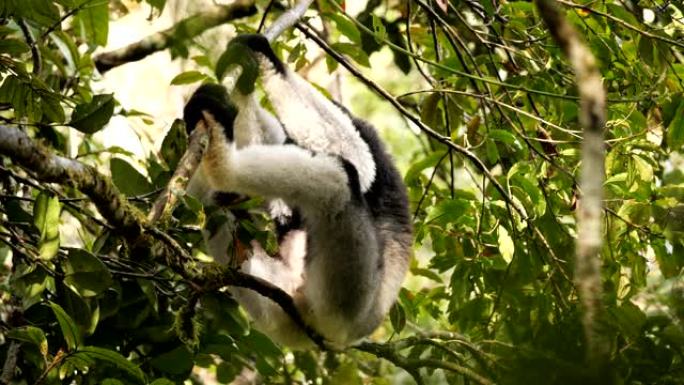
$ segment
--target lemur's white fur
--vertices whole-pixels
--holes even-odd
[[[284,75],[278,76],[270,64],[266,59],[262,59],[263,65],[267,68],[264,72],[264,87],[269,90],[270,99],[276,114],[282,118],[282,122],[289,136],[299,144],[317,152],[324,152],[341,156],[350,161],[356,168],[359,175],[361,192],[367,191],[375,177],[375,165],[368,146],[354,127],[350,118],[336,105],[329,100],[321,96],[319,92],[297,74],[286,68]]]
[[[270,199],[272,216],[289,215],[295,207],[303,218],[304,227],[288,231],[280,240],[278,257],[269,256],[257,242],[252,242],[251,255],[240,267],[242,271],[266,280],[291,295],[304,321],[333,345],[345,346],[370,333],[381,321],[395,300],[408,265],[411,237],[404,193],[400,178],[394,169],[376,169],[375,156],[368,141],[377,139],[364,139],[350,116],[289,69],[277,72],[271,63],[261,55],[263,86],[280,121],[260,107],[252,95],[243,95],[236,90],[230,98],[239,109],[233,125],[233,142],[228,142],[222,126],[211,128],[210,146],[199,170],[191,181],[189,190],[207,203],[211,195],[207,190],[229,191]],[[312,342],[275,303],[248,289],[235,288],[230,291],[254,319],[256,327],[277,342],[296,348],[311,346]],[[364,194],[369,191],[381,171],[392,192],[376,192],[384,187],[374,187],[375,194],[384,194],[381,200],[397,196],[399,200],[371,213],[364,198],[354,192],[354,176],[340,158],[352,164],[358,179],[358,189]],[[221,262],[227,262],[227,245],[231,243],[232,231],[225,226],[207,239],[210,253]],[[288,135],[296,144],[284,144]]]

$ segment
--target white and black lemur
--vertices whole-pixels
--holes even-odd
[[[238,45],[260,69],[263,87],[277,118],[258,105],[253,93],[244,94],[237,89],[230,95],[221,85],[205,84],[196,91],[185,107],[184,116],[188,129],[192,130],[205,113],[209,113],[222,128],[210,130],[210,144],[199,169],[191,181],[189,190],[208,203],[217,192],[229,192],[262,197],[268,200],[278,229],[279,250],[276,256],[268,255],[257,242],[253,242],[248,258],[239,266],[242,271],[264,279],[290,294],[305,323],[333,346],[346,346],[368,335],[377,328],[395,301],[407,269],[411,255],[412,233],[406,190],[401,177],[373,128],[366,122],[351,116],[347,110],[330,101],[278,59],[266,39],[260,35],[239,35],[228,45]],[[307,336],[276,303],[248,289],[235,288],[230,291],[254,320],[256,328],[277,342],[295,348],[303,348],[313,345]],[[230,230],[221,230],[208,237],[208,248],[217,260],[226,263],[228,245],[232,242]]]

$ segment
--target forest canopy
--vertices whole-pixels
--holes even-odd
[[[659,0],[571,0],[503,1],[446,0],[285,2],[258,0],[0,0],[0,366],[0,384],[414,384],[684,384],[684,2]],[[414,235],[411,269],[385,323],[368,338],[340,351],[320,342],[317,348],[298,352],[278,345],[257,330],[225,288],[239,286],[267,296],[287,311],[292,301],[280,290],[211,259],[201,229],[222,224],[226,213],[204,205],[184,190],[208,142],[199,130],[188,136],[180,118],[186,98],[202,83],[236,83],[225,63],[227,44],[235,35],[266,32],[277,55],[327,96],[375,125],[401,170],[408,191]],[[264,210],[262,196],[231,202],[230,210],[238,213],[235,238],[274,251],[277,247],[273,221]],[[259,100],[266,109],[271,107],[256,83]]]

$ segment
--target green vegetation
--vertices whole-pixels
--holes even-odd
[[[214,80],[222,48],[201,30],[228,23],[240,32],[256,32],[264,16],[268,27],[285,9],[261,0],[226,6],[208,4],[197,14],[131,48],[96,54],[107,42],[109,23],[142,4],[126,0],[0,0],[0,349],[0,384],[135,384],[228,383],[246,371],[268,384],[573,384],[586,383],[643,384],[684,384],[684,4],[680,1],[558,0],[558,6],[595,56],[606,93],[604,211],[601,219],[600,296],[592,324],[586,326],[575,262],[582,129],[579,93],[570,63],[542,21],[534,3],[523,1],[370,1],[358,15],[350,16],[336,0],[318,0],[298,27],[286,31],[277,39],[276,50],[294,69],[310,69],[319,56],[333,75],[355,69],[364,91],[353,101],[379,126],[385,123],[372,110],[394,106],[390,120],[404,123],[382,128],[402,165],[415,219],[415,257],[407,281],[385,325],[365,342],[341,352],[318,350],[293,352],[276,345],[251,327],[248,318],[223,288],[230,284],[253,285],[248,280],[211,262],[204,251],[200,227],[220,223],[221,216],[174,188],[175,209],[146,219],[188,147],[183,125],[174,125],[159,148],[142,158],[120,147],[106,147],[95,137],[114,117],[154,123],[163,119],[120,106],[118,90],[95,85],[105,71],[164,49],[178,61],[188,59],[171,83],[180,86]],[[272,225],[255,198],[234,206],[252,214],[240,222],[238,237],[273,247]],[[595,342],[605,349],[607,363],[596,375],[587,359]],[[172,7],[163,0],[145,0],[153,18]],[[388,68],[368,68],[376,58],[388,58]],[[600,333],[599,342],[586,341],[587,327]],[[381,96],[369,103],[368,89]]]

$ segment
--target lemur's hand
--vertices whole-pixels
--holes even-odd
[[[233,141],[233,123],[238,112],[237,108],[230,100],[229,96],[225,87],[217,84],[204,84],[197,89],[184,108],[184,118],[188,133],[194,130],[198,122],[204,118],[203,111],[210,113],[216,121],[223,126],[225,136],[227,141]]]
[[[283,64],[273,51],[268,41],[263,35],[257,34],[243,34],[236,37],[229,42],[226,49],[217,62],[216,69],[217,78],[220,80],[231,66],[236,65],[242,67],[242,72],[237,82],[236,87],[244,94],[250,94],[254,89],[254,85],[259,74],[260,68],[260,56],[266,59],[273,67],[278,72],[282,73],[285,69]]]

